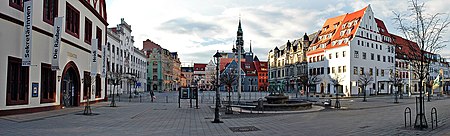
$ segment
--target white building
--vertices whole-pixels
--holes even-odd
[[[134,36],[131,35],[131,25],[128,25],[122,17],[121,22],[116,27],[108,28],[107,38],[108,52],[108,57],[107,61],[109,73],[118,73],[121,78],[121,83],[114,89],[112,84],[108,85],[108,90],[114,90],[119,92],[117,93],[125,93],[127,94],[137,92],[141,92],[146,91],[147,87],[146,85],[147,77],[146,79],[147,72],[146,68],[147,64],[146,55],[140,50],[134,46]]]
[[[64,0],[60,0],[32,1],[32,8],[26,4],[23,0],[11,0],[0,2],[0,44],[0,78],[0,115],[55,109],[63,107],[79,106],[88,101],[100,101],[104,100],[106,94],[105,87],[106,82],[100,75],[102,68],[102,63],[98,63],[97,72],[96,76],[91,78],[90,74],[91,70],[90,59],[91,61],[91,39],[98,39],[98,45],[96,45],[99,51],[95,58],[102,61],[102,45],[105,45],[107,21],[106,20],[106,4],[104,0],[92,1],[79,0],[74,1]],[[63,17],[62,30],[59,34],[61,41],[59,48],[58,63],[56,66],[60,69],[52,72],[52,59],[55,57],[53,48],[55,44],[53,39],[54,29],[54,17]],[[23,55],[30,52],[31,66],[22,66],[22,60],[26,60]],[[23,45],[27,39],[24,37],[29,37],[30,48],[26,49]],[[32,27],[30,31],[23,31],[27,28],[27,21]],[[32,14],[25,14],[25,12],[32,12]],[[93,85],[90,81],[94,81]]]
[[[389,73],[394,68],[395,54],[394,45],[384,41],[380,29],[379,29],[371,7],[370,5],[358,11],[327,19],[318,36],[318,40],[310,46],[307,55],[308,59],[309,75],[316,74],[323,79],[316,87],[318,93],[337,93],[331,79],[337,76],[343,79],[339,84],[343,87],[342,92],[345,96],[362,94],[361,86],[358,85],[358,78],[364,73],[370,74],[375,79],[366,88],[367,94],[385,93],[389,93]]]

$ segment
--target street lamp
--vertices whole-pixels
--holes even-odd
[[[215,112],[214,121],[211,123],[222,123],[224,122],[220,121],[219,116],[220,97],[219,86],[220,85],[219,82],[219,70],[220,58],[222,57],[220,53],[219,54],[218,49],[216,53],[213,57],[215,58],[216,70],[216,99]]]

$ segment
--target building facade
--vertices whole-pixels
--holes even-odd
[[[111,93],[113,89],[114,90],[121,94],[123,93],[127,94],[137,92],[141,92],[146,91],[146,81],[147,73],[146,66],[147,62],[145,54],[140,50],[134,46],[134,36],[132,36],[132,32],[131,25],[127,24],[122,17],[121,23],[114,27],[108,28],[107,35],[107,55],[108,73],[113,74],[118,74],[121,80],[119,85],[115,86],[115,89],[113,84],[109,84],[107,88]]]
[[[359,95],[366,91],[366,94],[372,94],[389,93],[389,72],[394,70],[395,54],[394,45],[389,42],[385,42],[383,36],[374,16],[372,9],[370,5],[358,11],[327,19],[323,26],[312,41],[306,53],[308,72],[309,77],[315,76],[321,80],[313,85],[314,90],[308,90],[312,93],[332,94],[341,93],[347,96],[354,95]],[[280,65],[294,63],[298,63],[299,55],[289,56],[289,51],[281,50],[277,48],[273,50],[280,50],[281,54],[276,54],[281,56],[274,60],[269,64]],[[364,87],[359,84],[359,78],[366,73],[375,79],[366,86],[366,90],[362,90]],[[292,73],[288,68],[280,71],[276,71],[276,74],[280,74],[285,77]],[[339,93],[334,86],[333,80],[340,79],[339,85],[343,88]],[[289,87],[290,81],[285,80],[283,84],[287,86],[288,90],[296,87]],[[288,48],[290,42],[285,46]],[[273,56],[269,52],[269,57]],[[277,80],[283,80],[282,77]]]
[[[75,0],[71,1],[65,0],[31,1],[31,4],[23,0],[0,1],[0,27],[2,28],[0,40],[0,58],[4,58],[0,61],[0,76],[5,78],[0,78],[0,115],[10,114],[53,109],[83,105],[86,101],[99,101],[104,100],[106,95],[104,78],[100,75],[102,71],[102,64],[98,62],[95,73],[91,77],[91,69],[92,49],[98,49],[97,55],[93,58],[97,60],[102,60],[103,54],[102,47],[105,45],[107,21],[106,10],[106,4],[104,0],[95,1]],[[57,25],[55,17],[62,17],[63,22],[61,26]],[[98,39],[98,44],[93,45],[92,39]],[[54,43],[54,41],[60,41],[60,43]],[[55,59],[57,63],[51,63]],[[30,66],[22,66],[22,64],[29,65]]]
[[[193,79],[194,75],[193,77],[194,68],[192,67],[181,67],[181,75],[184,79],[183,81],[182,79],[181,86],[184,87],[190,87],[192,85]]]
[[[176,72],[179,70],[173,70],[182,68],[176,68],[181,66],[181,62],[179,60],[177,53],[171,52],[157,44],[148,39],[145,41],[143,41],[143,50],[146,54],[148,63],[147,68],[147,84],[148,90],[155,91],[174,91],[178,88],[173,87],[176,87],[181,77],[181,72]]]

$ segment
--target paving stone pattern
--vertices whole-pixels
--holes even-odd
[[[438,110],[439,126],[436,130],[427,129],[422,131],[404,127],[403,111],[407,107],[411,107],[414,121],[415,114],[414,97],[399,99],[400,103],[394,104],[392,96],[369,97],[367,102],[362,102],[362,98],[347,98],[341,100],[342,109],[327,108],[321,111],[302,113],[280,114],[240,114],[226,115],[221,111],[223,123],[216,124],[211,122],[214,116],[214,110],[209,107],[214,104],[208,99],[204,98],[202,103],[199,102],[199,109],[189,108],[189,100],[183,100],[180,109],[178,106],[176,93],[157,93],[157,100],[153,103],[149,101],[136,101],[136,97],[129,103],[127,97],[121,97],[121,102],[117,102],[117,107],[108,107],[109,102],[94,104],[93,112],[100,115],[93,116],[75,115],[83,111],[76,109],[64,109],[56,111],[0,117],[0,136],[11,136],[25,135],[29,136],[56,135],[155,135],[182,136],[190,135],[194,136],[201,135],[209,136],[214,135],[253,135],[262,136],[279,135],[283,136],[314,135],[434,135],[450,135],[450,99],[433,100],[425,103],[427,121],[430,121],[430,111],[433,106]],[[231,128],[238,128],[240,127],[253,127],[246,130],[257,130],[255,131],[233,132]],[[164,97],[168,95],[169,103],[165,101]],[[26,122],[18,119],[27,118]]]

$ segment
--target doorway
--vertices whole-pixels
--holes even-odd
[[[66,107],[75,107],[80,105],[80,81],[77,67],[76,66],[73,62],[69,62],[66,66],[63,72],[61,81],[60,96],[60,105]]]

